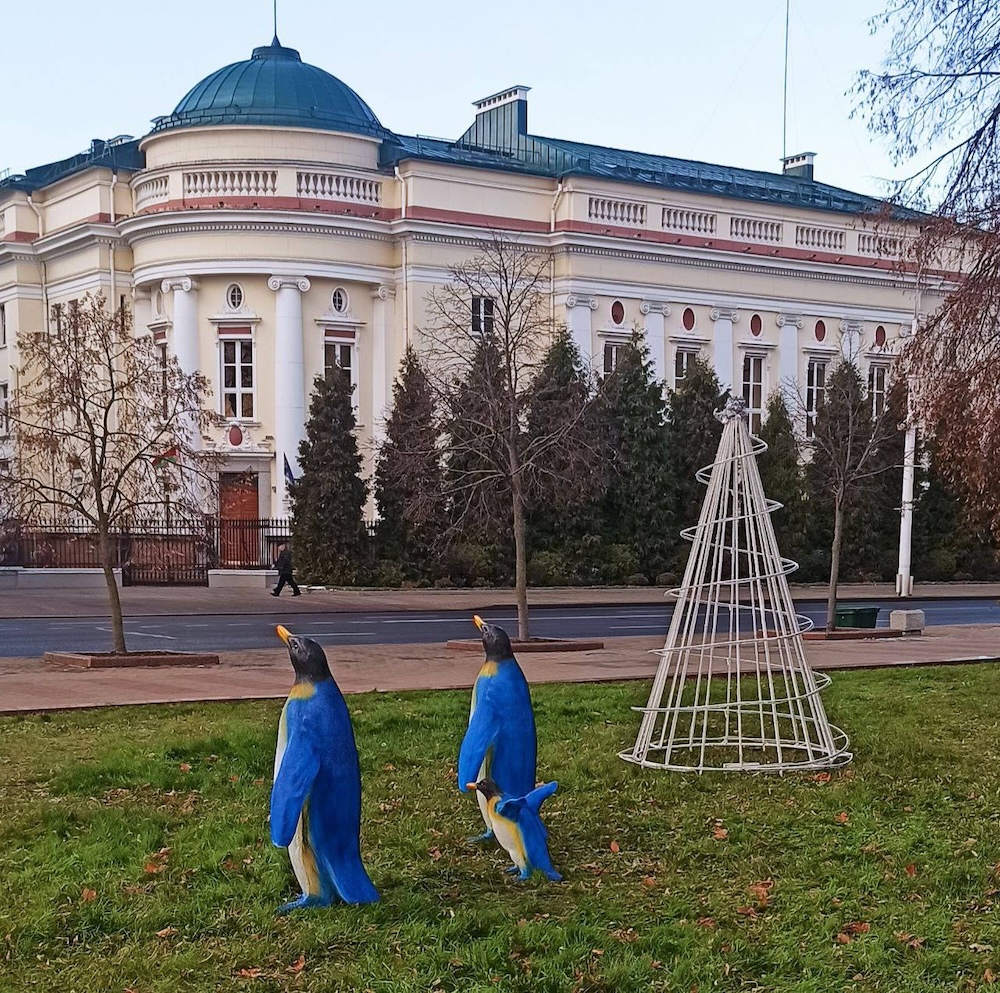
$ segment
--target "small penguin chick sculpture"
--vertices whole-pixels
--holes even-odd
[[[469,782],[491,779],[504,796],[523,797],[532,790],[536,782],[536,729],[528,684],[514,656],[508,636],[502,627],[486,622],[477,615],[472,618],[482,636],[485,659],[473,687],[468,728],[461,744],[458,761],[458,785],[461,790],[473,789]],[[491,839],[493,830],[483,794],[477,791],[477,797],[486,828],[486,832],[471,841]]]
[[[276,632],[286,644],[296,678],[281,714],[275,759],[274,782],[270,803],[270,834],[275,847],[288,847],[294,873],[302,889],[301,897],[279,908],[279,914],[303,907],[328,906],[337,899],[349,904],[375,903],[380,898],[361,861],[359,837],[361,806],[360,770],[353,729],[346,703],[330,671],[324,651],[316,641],[295,636],[279,624]]]
[[[523,797],[505,798],[493,780],[488,778],[466,785],[469,790],[475,789],[485,800],[493,831],[498,841],[509,853],[515,865],[508,872],[518,872],[519,880],[527,880],[534,870],[542,871],[551,881],[559,881],[563,878],[552,866],[547,844],[548,833],[539,814],[542,802],[556,791],[558,783],[551,782],[535,788]]]

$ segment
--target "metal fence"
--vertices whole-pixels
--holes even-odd
[[[110,536],[112,565],[121,569],[125,585],[207,585],[209,569],[265,569],[271,567],[280,544],[290,538],[290,523],[284,519],[231,520],[214,518],[184,521],[143,520],[114,530]],[[18,566],[32,568],[97,568],[101,566],[100,541],[89,523],[48,521],[40,523],[7,522],[0,525],[0,566]]]

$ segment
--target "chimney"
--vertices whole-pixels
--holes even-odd
[[[803,152],[783,158],[783,175],[812,182],[814,178],[814,161],[816,152]]]
[[[461,143],[494,150],[516,150],[519,144],[519,138],[527,134],[527,93],[531,87],[516,85],[474,102],[477,113],[473,124],[460,139]]]

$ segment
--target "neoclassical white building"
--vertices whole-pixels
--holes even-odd
[[[224,426],[202,440],[224,457],[219,511],[230,518],[286,516],[285,460],[295,475],[312,380],[333,362],[351,371],[362,443],[377,441],[403,350],[410,341],[418,347],[428,289],[448,281],[448,267],[475,254],[478,239],[498,228],[552,255],[552,322],[567,325],[582,352],[604,371],[614,367],[616,352],[636,326],[643,329],[659,376],[673,388],[696,353],[712,362],[721,381],[746,397],[757,422],[771,389],[794,382],[813,411],[827,368],[844,350],[867,371],[875,405],[881,402],[889,366],[919,309],[932,310],[939,301],[925,293],[921,302],[894,262],[903,233],[875,223],[879,202],[817,181],[811,152],[791,158],[774,174],[540,137],[527,130],[528,87],[516,86],[478,101],[469,129],[453,141],[394,134],[349,86],[275,41],[202,80],[143,137],[94,142],[87,152],[0,181],[0,406],[17,386],[16,333],[45,327],[54,307],[95,291],[132,307],[138,332],[146,330],[188,370],[208,375]],[[469,317],[488,318],[489,302],[472,300]]]

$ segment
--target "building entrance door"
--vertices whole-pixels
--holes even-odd
[[[219,483],[220,533],[219,552],[222,567],[256,569],[267,563],[261,563],[261,550],[262,532],[259,517],[258,476],[256,472],[249,471],[241,473],[221,473]]]

